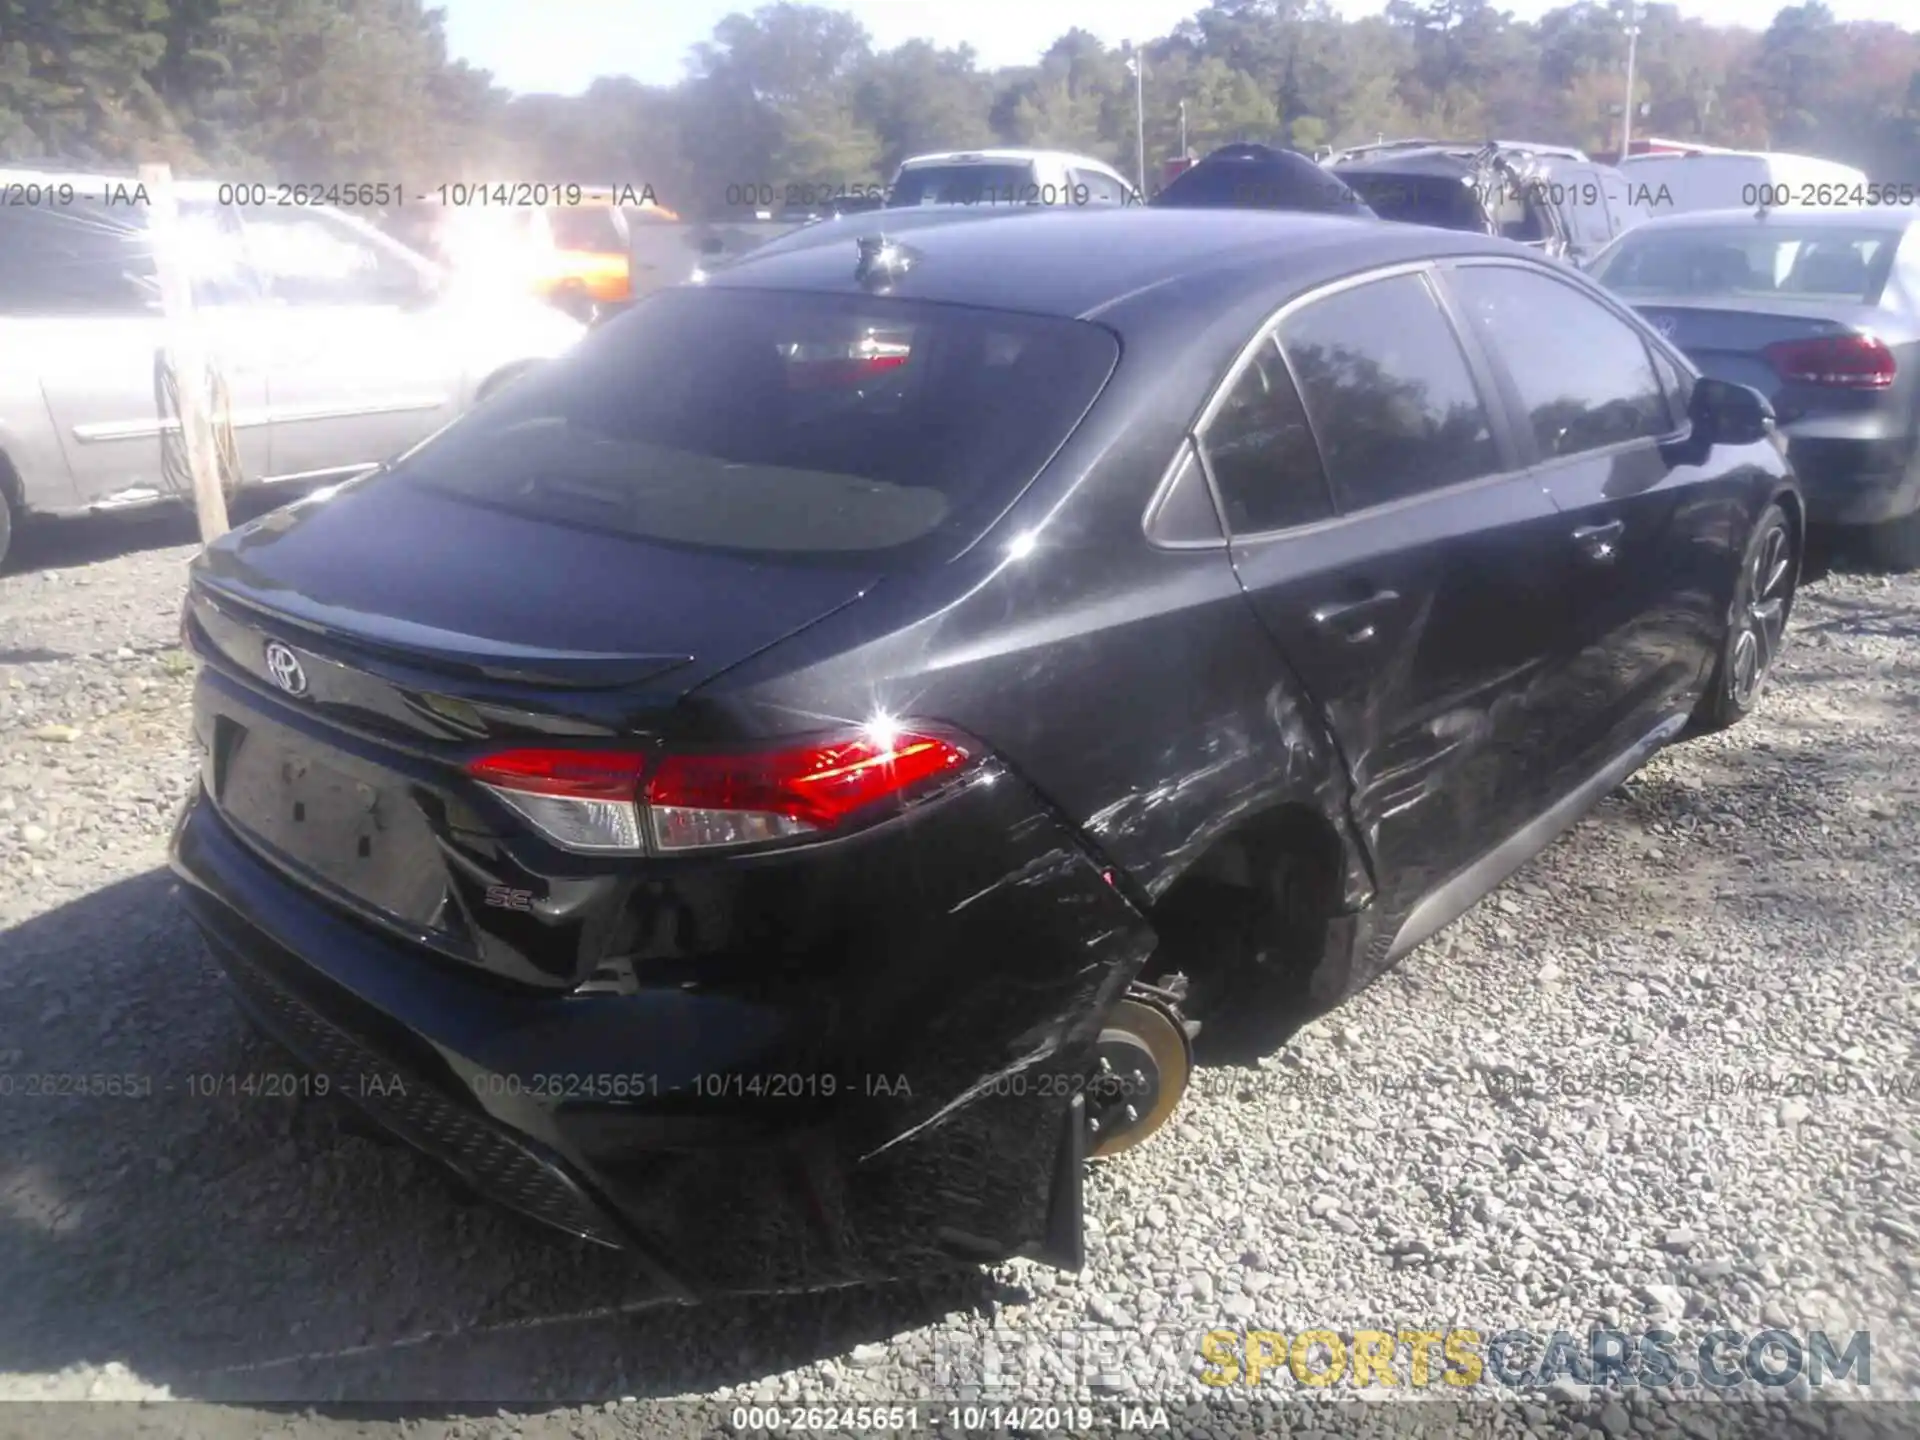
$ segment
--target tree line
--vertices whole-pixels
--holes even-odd
[[[781,2],[722,19],[673,86],[603,76],[577,96],[509,95],[488,74],[450,56],[441,13],[417,0],[0,0],[0,159],[47,158],[116,168],[163,159],[184,173],[310,182],[391,181],[418,188],[459,180],[562,180],[652,187],[660,202],[694,216],[720,213],[730,196],[877,184],[913,152],[1001,144],[1076,149],[1135,171],[1135,86],[1127,53],[1077,29],[1060,36],[1032,65],[984,69],[970,47],[942,48],[918,39],[881,51],[854,17],[825,6]],[[1626,97],[1627,0],[1582,0],[1522,22],[1487,0],[1391,0],[1382,15],[1343,21],[1326,0],[1219,0],[1140,49],[1148,177],[1185,141],[1194,152],[1242,139],[1308,149],[1417,134],[1451,139],[1524,138],[1604,151],[1617,148],[1622,105],[1632,103],[1634,132],[1734,146],[1808,151],[1862,166],[1877,181],[1920,181],[1920,33],[1888,23],[1840,22],[1817,0],[1780,9],[1762,31],[1708,25],[1667,4],[1641,5],[1633,97]]]

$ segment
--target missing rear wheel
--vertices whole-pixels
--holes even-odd
[[[1128,996],[1115,1007],[1099,1037],[1095,1051],[1095,1072],[1086,1087],[1091,1156],[1104,1159],[1133,1148],[1154,1134],[1176,1110],[1185,1094],[1192,1068],[1191,1042],[1184,1023],[1171,1007],[1153,996]]]

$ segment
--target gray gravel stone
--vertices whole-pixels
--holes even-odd
[[[408,1434],[618,1437],[658,1431],[635,1407],[665,1394],[746,1403],[855,1402],[988,1393],[987,1359],[1041,1341],[1057,1359],[1075,1341],[1108,1393],[1172,1405],[1193,1397],[1200,1339],[1209,1329],[1523,1328],[1543,1336],[1612,1317],[1631,1333],[1657,1311],[1690,1336],[1712,1325],[1872,1331],[1873,1398],[1920,1398],[1918,1091],[1920,1016],[1920,577],[1832,576],[1803,592],[1782,667],[1756,715],[1730,732],[1669,749],[1513,881],[1332,1016],[1304,1027],[1266,1062],[1203,1068],[1167,1130],[1089,1177],[1089,1268],[1076,1278],[1018,1263],[945,1282],[680,1308],[661,1305],[631,1265],[462,1202],[427,1167],[358,1135],[326,1101],[192,1092],[193,1077],[287,1073],[286,1061],[241,1026],[167,893],[166,830],[197,769],[184,729],[192,668],[174,647],[186,548],[174,545],[0,580],[0,1074],[146,1076],[148,1097],[82,1093],[0,1103],[0,1399],[196,1397],[221,1402],[191,1422],[210,1439],[396,1433],[331,1413],[331,1397],[407,1401],[422,1414],[488,1401],[464,1420],[418,1419]],[[1624,1394],[1598,1413],[1599,1433],[1674,1433]],[[1176,1433],[1254,1433],[1244,1425],[1198,1421]]]

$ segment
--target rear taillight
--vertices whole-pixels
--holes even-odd
[[[643,849],[641,819],[636,803],[641,778],[651,757],[643,753],[541,749],[515,749],[478,759],[469,766],[469,773],[554,842],[568,849],[599,852],[636,852]]]
[[[1789,382],[1825,387],[1883,390],[1893,386],[1897,368],[1895,357],[1886,345],[1875,336],[1862,334],[1819,337],[1778,342],[1763,349],[1762,353],[1782,379]]]
[[[469,766],[469,773],[555,843],[571,850],[622,853],[670,853],[749,846],[829,834],[885,812],[884,806],[920,796],[963,769],[971,757],[968,749],[943,736],[878,726],[847,734],[764,750],[676,751],[655,755],[640,752],[516,749],[484,757]]]

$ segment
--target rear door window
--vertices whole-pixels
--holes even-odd
[[[1201,448],[1224,509],[1229,529],[1239,536],[1307,524],[1330,517],[1334,509],[1305,410],[1275,341],[1268,335],[1232,381],[1201,435]]]
[[[1498,472],[1502,464],[1489,417],[1454,329],[1421,276],[1405,274],[1368,282],[1313,301],[1283,321],[1279,337],[1300,389],[1341,509],[1345,512],[1400,500]]]
[[[1038,474],[1097,397],[1119,358],[1112,332],[1087,322],[867,296],[690,287],[659,292],[465,417],[399,466],[395,476],[515,512],[669,543],[836,563],[912,565],[937,552],[953,553],[978,537]]]

